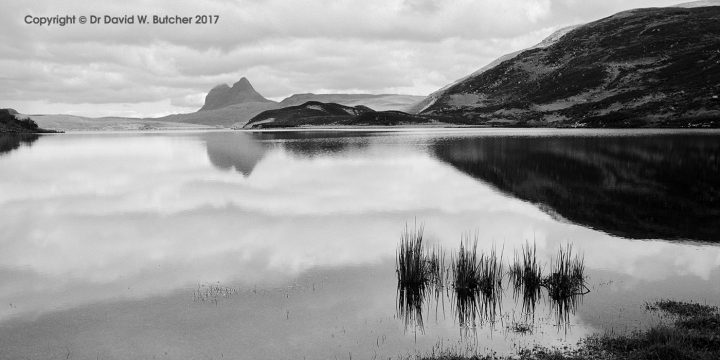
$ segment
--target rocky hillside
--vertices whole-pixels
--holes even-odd
[[[426,123],[432,121],[424,116],[412,115],[398,111],[375,111],[366,106],[360,105],[352,107],[333,103],[325,103],[314,101],[310,101],[300,105],[265,111],[252,119],[243,127],[248,128],[278,128],[304,126],[381,126]]]
[[[674,8],[633,9],[572,29],[548,46],[529,49],[487,70],[456,83],[429,100],[420,113],[426,115],[458,118],[460,122],[522,126],[570,126],[615,127],[671,126],[675,127],[720,126],[720,7]]]
[[[243,77],[231,87],[226,84],[222,84],[215,87],[206,95],[205,102],[201,109],[198,111],[202,111],[218,109],[232,105],[257,102],[260,103],[274,103],[274,102],[265,98],[254,89],[247,78]]]

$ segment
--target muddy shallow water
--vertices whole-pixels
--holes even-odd
[[[183,132],[67,134],[0,141],[0,314],[0,358],[61,359],[193,358],[202,359],[285,359],[384,358],[449,349],[506,353],[535,344],[565,346],[593,332],[621,332],[646,327],[659,320],[644,310],[645,302],[667,297],[720,305],[720,132],[669,131],[461,130],[374,131],[376,132]],[[401,230],[414,220],[425,224],[426,241],[453,253],[465,232],[478,233],[480,251],[501,248],[506,265],[525,242],[536,243],[539,263],[548,265],[558,248],[567,243],[584,256],[590,292],[578,300],[567,319],[560,321],[548,297],[540,298],[529,317],[507,284],[494,319],[479,316],[470,326],[461,326],[450,288],[422,303],[422,324],[398,312],[395,257]]]

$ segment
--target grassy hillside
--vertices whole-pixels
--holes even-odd
[[[453,85],[421,113],[457,117],[476,124],[496,124],[528,126],[642,127],[646,126],[695,127],[720,126],[720,6],[694,8],[658,8],[627,11],[575,28],[550,46],[525,51],[489,70]]]

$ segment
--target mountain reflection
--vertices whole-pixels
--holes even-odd
[[[458,139],[436,142],[432,148],[437,158],[468,174],[520,199],[539,204],[573,222],[615,235],[632,238],[689,239],[716,242],[720,240],[720,223],[716,222],[720,214],[720,144],[715,136],[696,135],[596,137],[489,137]]]
[[[204,133],[201,138],[205,141],[208,158],[215,167],[224,170],[234,170],[247,177],[251,174],[257,164],[273,149],[279,148],[299,156],[312,157],[364,149],[368,146],[367,138],[358,138],[357,134],[328,132],[319,133],[291,132],[262,132],[256,133],[240,132]]]
[[[250,175],[257,164],[265,155],[268,150],[266,146],[256,140],[250,135],[246,133],[238,132],[229,133],[224,132],[222,133],[213,133],[203,134],[202,138],[206,143],[207,154],[210,161],[215,167],[224,170],[232,169],[246,176]]]
[[[17,149],[22,145],[30,145],[38,139],[40,135],[34,134],[0,134],[0,157],[4,154],[12,151]]]

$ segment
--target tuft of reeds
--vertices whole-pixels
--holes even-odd
[[[464,234],[461,239],[461,242],[456,256],[451,258],[451,266],[453,274],[453,285],[456,291],[474,291],[478,290],[480,286],[479,282],[480,278],[480,263],[477,256],[477,244],[478,240],[477,235],[471,244],[469,234]]]
[[[572,245],[568,244],[564,247],[560,247],[554,260],[551,264],[550,273],[543,281],[543,286],[547,288],[551,306],[554,310],[556,317],[556,321],[558,325],[564,324],[567,327],[570,315],[575,313],[578,304],[581,300],[583,295],[587,294],[589,290],[586,285],[584,273],[585,269],[584,262],[584,258],[577,256],[573,256]]]
[[[551,264],[550,273],[543,281],[543,285],[548,289],[548,294],[550,298],[556,300],[586,294],[589,290],[585,283],[584,270],[585,272],[584,259],[576,255],[573,258],[572,245],[568,244],[564,247],[560,247],[557,255]]]
[[[427,254],[425,259],[428,282],[437,292],[444,286],[445,280],[445,251],[438,245],[432,247]]]
[[[502,261],[502,251],[499,256],[494,246],[488,254],[481,254],[480,260],[479,279],[478,278],[479,289],[482,294],[489,297],[494,297],[502,293],[502,283],[504,275]]]
[[[422,223],[418,228],[417,223],[412,230],[406,224],[401,236],[396,259],[396,269],[398,276],[398,284],[402,287],[424,287],[429,282],[430,278],[429,266],[427,262],[423,245],[424,226]]]
[[[520,256],[516,251],[514,257],[514,261],[508,272],[510,282],[513,287],[515,300],[520,296],[523,301],[522,309],[524,314],[529,315],[533,314],[537,303],[541,296],[541,291],[543,280],[542,269],[537,260],[537,255],[535,242],[531,247],[529,243],[523,245]]]
[[[477,234],[471,243],[469,234],[464,234],[461,239],[460,246],[456,255],[451,258],[451,264],[457,314],[461,325],[467,326],[475,322],[478,315],[482,315],[481,320],[486,320],[494,322],[502,293],[503,267],[501,259],[502,255],[498,256],[494,247],[489,254],[477,254],[477,245],[478,239]]]
[[[487,320],[491,324],[495,324],[496,315],[500,310],[501,299],[503,293],[502,284],[504,272],[502,262],[502,249],[499,256],[494,246],[488,254],[482,254],[480,258],[480,278],[478,282],[481,288],[479,288],[482,300],[483,320]]]
[[[460,327],[470,327],[474,325],[479,312],[478,299],[480,266],[477,255],[477,235],[472,243],[469,234],[463,234],[461,240],[460,246],[456,255],[451,256],[452,282],[454,290],[455,309]]]
[[[429,251],[424,245],[424,225],[415,223],[412,229],[406,224],[401,236],[396,256],[396,270],[398,277],[397,297],[398,313],[405,321],[406,330],[412,324],[423,330],[422,306],[428,293],[434,289],[436,297],[440,296],[440,291],[444,283],[445,269],[444,252],[440,246],[432,247]]]

